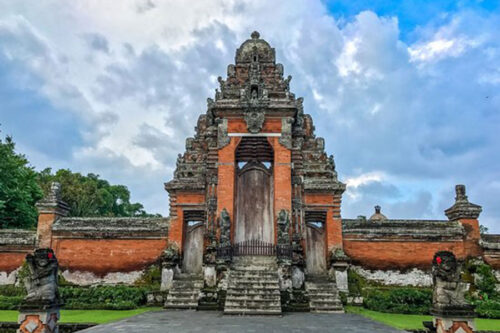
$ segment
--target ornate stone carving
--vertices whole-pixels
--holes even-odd
[[[27,295],[22,302],[21,308],[40,309],[40,310],[61,306],[61,301],[58,290],[57,276],[58,268],[58,262],[52,249],[38,249],[32,254],[28,254],[26,257],[26,261],[28,265],[30,274],[25,278],[24,283],[27,291]]]
[[[172,243],[165,249],[161,257],[163,267],[169,268],[173,268],[179,264],[180,260],[179,249],[177,245],[178,244]]]
[[[449,220],[454,221],[461,219],[477,219],[482,211],[482,207],[478,205],[469,202],[466,194],[466,190],[465,185],[456,185],[455,189],[456,193],[455,204],[451,207],[444,211]]]
[[[251,109],[245,113],[244,118],[246,122],[248,130],[250,133],[255,134],[259,133],[262,129],[264,123],[265,117],[265,113],[263,109],[255,109],[253,108]]]
[[[229,214],[225,208],[224,208],[221,213],[220,218],[220,245],[221,247],[230,246],[231,244],[230,239],[230,235],[231,223]]]
[[[435,254],[432,263],[432,272],[434,289],[433,290],[433,303],[431,313],[438,315],[469,315],[473,313],[473,307],[466,302],[465,298],[465,294],[468,289],[468,285],[460,280],[461,268],[454,254],[448,251],[440,251]]]
[[[280,144],[289,149],[292,149],[292,127],[293,119],[290,117],[285,117],[283,118],[282,119],[282,127],[281,136],[279,139]]]
[[[220,119],[218,123],[218,130],[217,134],[218,134],[217,140],[218,144],[218,148],[220,149],[226,146],[230,143],[230,139],[228,135],[228,120],[226,119]]]
[[[290,237],[289,233],[290,223],[289,213],[286,210],[282,209],[278,214],[277,222],[278,226],[278,244],[290,244]]]

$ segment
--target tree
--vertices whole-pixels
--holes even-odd
[[[4,141],[0,138],[0,228],[35,228],[37,220],[37,211],[35,207],[35,203],[42,198],[42,191],[37,182],[37,174],[31,166],[25,156],[15,152],[15,144],[11,137],[7,136]]]
[[[123,185],[110,185],[108,181],[100,179],[98,175],[90,173],[86,176],[79,173],[74,173],[67,169],[60,169],[54,175],[49,167],[41,171],[38,176],[39,183],[46,194],[50,187],[50,183],[54,181],[61,183],[61,199],[67,203],[70,207],[69,216],[80,217],[102,216],[115,217],[140,216],[161,216],[146,213],[142,204],[130,202],[130,193],[127,187]]]

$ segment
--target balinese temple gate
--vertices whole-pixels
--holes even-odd
[[[164,275],[165,284],[170,290],[165,307],[177,308],[198,306],[200,290],[212,288],[215,293],[207,295],[201,293],[207,304],[220,302],[222,296],[225,313],[281,313],[282,302],[309,307],[314,311],[341,311],[342,307],[339,301],[336,280],[346,282],[345,265],[346,258],[342,250],[342,225],[340,211],[341,197],[346,185],[338,181],[333,157],[325,153],[323,139],[315,136],[312,118],[303,111],[303,100],[290,92],[291,76],[284,77],[283,65],[276,62],[274,49],[255,32],[236,50],[235,63],[228,66],[226,79],[218,78],[220,88],[216,90],[215,99],[207,98],[207,112],[198,118],[195,137],[186,139],[186,152],[178,158],[173,180],[164,185],[170,196],[170,227]]]

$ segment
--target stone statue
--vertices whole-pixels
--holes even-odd
[[[178,246],[174,243],[172,243],[165,249],[163,253],[161,258],[163,263],[163,266],[166,267],[171,268],[176,266],[179,262],[180,261],[179,250]]]
[[[230,231],[231,223],[229,214],[225,208],[224,208],[221,213],[220,218],[220,246],[224,247],[225,246],[229,246],[231,245],[230,240]]]
[[[58,266],[58,262],[52,249],[38,249],[32,254],[28,254],[26,257],[26,261],[30,272],[29,276],[24,279],[24,283],[27,291],[27,295],[24,299],[21,306],[26,307],[49,308],[47,307],[59,306],[61,302],[58,290],[58,282],[57,278]]]
[[[464,295],[468,289],[468,284],[461,282],[460,275],[461,268],[454,254],[448,251],[439,251],[434,256],[432,264],[432,272],[434,289],[433,290],[433,303],[431,312],[435,314],[448,314],[457,312],[461,313],[465,311],[469,313],[472,309],[470,305],[466,302]]]
[[[277,222],[278,226],[278,244],[289,244],[290,242],[289,230],[290,224],[290,220],[288,212],[286,210],[282,209],[278,214]]]

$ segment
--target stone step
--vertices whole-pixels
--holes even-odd
[[[257,295],[266,296],[280,296],[280,292],[279,289],[234,289],[230,288],[228,289],[227,290],[226,297],[229,296],[259,296]]]
[[[278,275],[274,273],[265,272],[261,273],[249,272],[251,271],[245,272],[240,272],[230,271],[230,276],[234,278],[265,278],[263,279],[269,278],[273,279],[278,278]]]
[[[277,308],[269,309],[260,309],[238,308],[230,308],[224,309],[224,314],[231,315],[281,315],[281,307]]]
[[[251,289],[260,290],[279,290],[279,284],[263,284],[247,283],[243,283],[237,284],[233,283],[228,284],[228,289],[239,290],[247,290]]]
[[[267,300],[263,301],[251,301],[243,300],[245,301],[227,300],[226,298],[225,306],[230,307],[252,308],[264,308],[277,307],[281,307],[281,303],[279,299],[277,300],[271,301]]]

